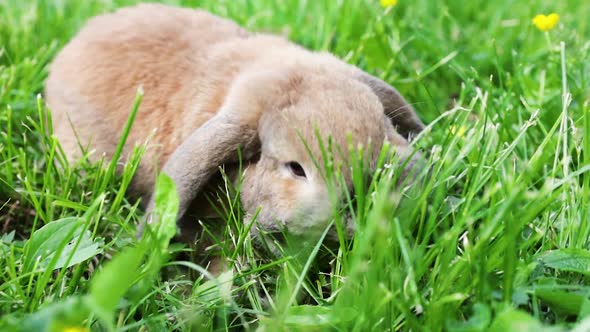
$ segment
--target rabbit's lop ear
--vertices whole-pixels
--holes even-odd
[[[256,129],[238,121],[228,113],[221,111],[192,133],[170,156],[161,171],[173,180],[179,199],[179,207],[177,220],[182,217],[193,200],[223,163],[238,161],[238,149],[244,151],[245,158],[258,148]],[[147,206],[147,211],[151,212],[154,207],[154,199],[153,194]]]
[[[414,137],[424,129],[424,125],[418,117],[413,109],[399,93],[397,90],[385,82],[364,72],[361,71],[357,78],[362,82],[368,85],[379,98],[383,106],[385,114],[389,118],[399,134],[409,140]]]
[[[263,112],[272,108],[270,104],[274,103],[272,96],[281,96],[284,85],[290,83],[290,77],[287,73],[279,71],[254,71],[242,75],[235,81],[227,95],[224,104],[215,115],[191,134],[170,156],[161,171],[173,180],[179,197],[179,207],[177,220],[181,219],[189,206],[210,179],[218,170],[221,165],[239,161],[239,149],[243,159],[248,160],[258,153],[260,149],[260,141],[258,133],[258,122]],[[147,207],[148,214],[153,210],[155,197],[152,196]]]

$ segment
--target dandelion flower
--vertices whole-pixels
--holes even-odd
[[[454,135],[458,137],[463,137],[467,130],[468,129],[464,126],[460,126],[452,125],[449,128],[449,129],[452,135]]]
[[[85,328],[81,327],[68,327],[64,329],[63,332],[89,332],[89,330]]]
[[[559,15],[555,13],[552,13],[548,15],[539,14],[534,17],[532,21],[532,22],[539,30],[544,32],[547,31],[552,30],[557,24],[559,20]]]
[[[397,4],[398,0],[380,0],[380,3],[382,7],[387,8],[395,6]]]

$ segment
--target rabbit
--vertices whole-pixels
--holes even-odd
[[[215,214],[205,197],[220,185],[219,168],[225,166],[232,181],[242,180],[239,196],[248,224],[257,213],[253,235],[283,231],[298,235],[316,233],[327,226],[334,207],[320,169],[313,165],[324,163],[316,133],[347,151],[349,146],[369,147],[368,164],[374,168],[382,146],[387,141],[406,164],[398,166],[405,176],[420,158],[409,141],[424,129],[424,125],[413,109],[393,87],[326,52],[310,51],[280,36],[247,31],[234,22],[201,10],[156,4],[139,4],[92,18],[55,57],[50,66],[45,88],[46,102],[53,115],[53,131],[71,162],[81,157],[81,145],[93,151],[92,158],[113,156],[139,86],[144,90],[144,97],[124,148],[124,155],[128,156],[134,145],[149,140],[149,146],[135,174],[129,192],[146,200],[148,214],[154,206],[153,196],[155,179],[159,168],[174,181],[179,199],[178,220],[190,215],[190,222]],[[346,184],[337,193],[342,197],[353,188],[350,172],[342,166]],[[348,152],[333,155],[337,163],[347,164]],[[236,165],[240,157],[244,161],[239,173]]]

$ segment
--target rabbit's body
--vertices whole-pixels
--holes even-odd
[[[46,99],[53,113],[54,132],[70,159],[80,158],[80,145],[95,150],[94,156],[113,154],[131,109],[138,87],[142,86],[144,97],[124,150],[127,156],[135,144],[143,142],[151,136],[150,145],[134,178],[132,192],[145,198],[152,194],[156,169],[162,166],[176,183],[181,200],[181,215],[202,190],[221,164],[228,164],[237,160],[237,146],[243,146],[250,176],[245,176],[242,197],[246,210],[251,214],[260,206],[268,205],[259,216],[266,225],[280,219],[279,228],[306,229],[319,220],[328,218],[331,210],[325,186],[314,170],[307,150],[300,143],[295,129],[307,140],[315,140],[315,128],[334,137],[339,146],[348,146],[347,133],[352,134],[354,144],[371,144],[376,152],[387,139],[405,155],[409,152],[407,140],[395,132],[389,118],[404,136],[420,131],[422,125],[404,100],[389,86],[328,54],[311,52],[275,36],[250,34],[232,22],[198,10],[144,4],[93,18],[53,61],[46,85]],[[318,146],[311,144],[311,150],[316,158],[321,155]],[[289,225],[296,218],[300,227]],[[377,156],[370,155],[372,163]]]
[[[234,23],[200,11],[149,4],[144,4],[137,7],[127,8],[91,19],[88,23],[64,49],[51,65],[51,73],[46,84],[47,103],[51,106],[54,119],[54,132],[71,159],[76,159],[81,155],[78,139],[82,145],[89,144],[90,150],[96,150],[93,156],[100,157],[103,152],[107,157],[113,154],[140,86],[145,93],[139,112],[134,122],[124,154],[129,154],[135,143],[142,143],[153,133],[152,144],[134,178],[134,190],[140,193],[148,193],[152,190],[156,163],[162,165],[177,146],[218,111],[230,82],[238,67],[237,58],[225,63],[211,55],[217,50],[222,54],[236,51],[231,49],[234,44],[223,41],[248,38],[248,34]],[[76,131],[74,136],[72,124]]]

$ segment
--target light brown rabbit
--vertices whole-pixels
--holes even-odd
[[[242,205],[250,217],[261,207],[254,231],[285,231],[302,235],[324,229],[333,211],[326,184],[312,158],[324,165],[315,130],[324,138],[330,136],[336,145],[347,149],[351,136],[353,145],[370,146],[369,165],[374,165],[384,141],[388,140],[403,157],[413,154],[407,139],[422,130],[423,125],[412,109],[393,87],[326,53],[310,52],[280,37],[249,33],[234,23],[202,11],[152,4],[143,4],[93,18],[54,59],[46,85],[46,100],[53,113],[54,132],[71,160],[81,157],[80,145],[90,147],[95,157],[112,156],[130,112],[138,87],[142,87],[145,95],[124,151],[127,156],[136,143],[142,143],[155,131],[149,148],[133,180],[132,193],[148,198],[152,195],[157,165],[175,182],[180,199],[179,219],[189,209],[198,218],[212,213],[202,195],[215,185],[214,179],[222,164],[230,167],[237,161],[239,148],[245,161],[241,194]],[[346,153],[336,155],[336,161],[347,162]],[[351,189],[350,176],[346,176],[347,186]],[[234,179],[240,174],[229,172]]]

